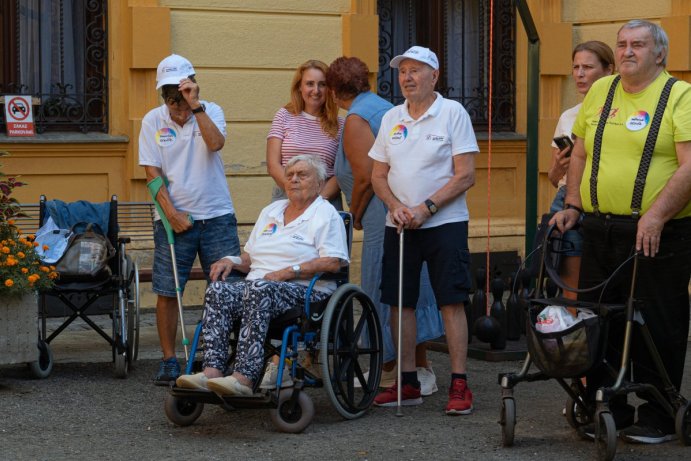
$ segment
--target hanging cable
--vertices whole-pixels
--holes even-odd
[[[492,127],[493,111],[492,107],[493,79],[493,57],[494,1],[490,0],[489,23],[489,49],[488,82],[488,98],[487,102],[488,110],[488,149],[487,172],[487,230],[486,253],[486,275],[485,279],[486,285],[485,289],[486,297],[486,315],[490,316],[490,303],[489,299],[490,287],[490,246],[491,234],[490,230],[491,214],[491,169],[492,147]]]

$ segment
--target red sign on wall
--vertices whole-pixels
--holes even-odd
[[[33,120],[31,96],[25,96],[19,95],[17,96],[5,96],[5,117],[8,136],[35,136]]]

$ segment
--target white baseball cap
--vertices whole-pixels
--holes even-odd
[[[162,85],[179,84],[182,79],[195,75],[196,73],[190,61],[180,55],[172,54],[161,61],[158,66],[157,71],[157,84],[156,89],[159,89]]]
[[[390,62],[390,68],[398,68],[401,61],[408,59],[412,59],[426,64],[436,70],[440,69],[436,54],[428,48],[417,46],[413,46],[407,50],[404,54],[394,57]]]

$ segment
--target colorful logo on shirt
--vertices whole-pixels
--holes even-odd
[[[406,137],[407,137],[408,131],[406,126],[401,124],[402,125],[397,125],[393,127],[389,134],[391,144],[396,145],[401,143],[405,141]]]
[[[170,128],[160,128],[156,133],[156,143],[161,147],[167,147],[171,146],[175,143],[177,134],[174,129]]]
[[[631,131],[638,131],[646,127],[650,121],[650,117],[648,113],[642,110],[636,112],[627,119],[626,124],[627,129]]]
[[[261,235],[265,236],[269,236],[274,234],[277,230],[277,224],[275,223],[271,223],[266,225],[266,226],[261,233]]]

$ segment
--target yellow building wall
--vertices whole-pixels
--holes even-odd
[[[113,193],[127,201],[149,201],[142,168],[138,166],[138,135],[142,117],[161,102],[155,89],[156,66],[161,59],[172,52],[187,56],[195,66],[203,97],[222,105],[228,125],[228,138],[222,153],[240,225],[241,242],[245,240],[258,213],[269,200],[272,181],[265,171],[265,138],[275,111],[287,102],[293,70],[306,59],[320,59],[328,64],[342,54],[360,56],[369,66],[374,87],[378,65],[378,20],[375,0],[199,0],[110,0],[108,4],[109,76],[109,134],[44,135],[32,140],[0,140],[0,149],[11,151],[12,157],[3,160],[5,173],[22,174],[29,186],[18,189],[16,195],[21,202],[36,202],[40,194],[69,201],[80,199],[105,202]],[[570,50],[577,42],[596,38],[613,45],[616,31],[625,20],[636,17],[658,20],[667,28],[672,46],[669,68],[679,77],[689,79],[689,23],[691,0],[606,2],[591,0],[528,0],[529,5],[541,37],[541,57],[539,147],[539,213],[546,211],[555,191],[545,178],[550,160],[550,141],[559,113],[578,102],[570,75]],[[525,154],[527,66],[527,42],[521,21],[517,18],[516,51],[516,136],[495,136],[492,145],[491,196],[488,207],[487,176],[488,145],[485,134],[479,134],[481,154],[476,157],[477,183],[467,196],[471,214],[470,245],[473,252],[485,251],[487,240],[487,209],[491,210],[490,246],[493,251],[523,251],[525,203]],[[199,304],[203,283],[188,288],[185,303]],[[353,275],[359,273],[360,232],[355,234]],[[140,251],[142,267],[150,267],[150,252]],[[152,305],[152,295],[144,296],[144,305]]]

